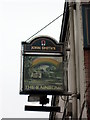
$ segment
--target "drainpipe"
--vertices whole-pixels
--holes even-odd
[[[77,94],[76,79],[76,71],[75,56],[75,47],[74,32],[74,15],[73,11],[74,13],[73,4],[72,0],[71,0],[70,5],[71,6],[73,7],[70,7],[70,41],[71,55],[70,53],[71,57],[70,56],[71,63],[70,61],[71,65],[70,63],[71,68],[70,66],[71,70],[70,68],[71,76],[71,82],[72,88],[71,86],[72,94],[72,118],[77,119]]]

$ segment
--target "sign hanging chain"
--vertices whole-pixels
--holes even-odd
[[[47,27],[58,19],[66,13],[69,9],[67,11],[61,14],[49,23],[42,28],[30,37],[24,42],[27,42],[28,40],[28,43],[30,39],[36,35]],[[72,6],[67,6],[70,7],[74,7]]]
[[[60,18],[58,17],[60,17],[64,14],[62,14],[60,15],[49,23],[38,31],[26,40],[26,43],[28,41],[37,34],[43,30],[51,24],[58,19]]]

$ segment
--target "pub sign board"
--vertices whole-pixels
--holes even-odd
[[[20,90],[20,94],[43,94],[50,95],[59,94],[63,92],[64,90],[64,84],[63,61],[63,44],[58,44],[53,38],[45,36],[41,36],[34,39],[29,43],[25,42],[22,42],[21,59],[21,77]]]

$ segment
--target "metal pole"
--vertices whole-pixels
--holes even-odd
[[[76,71],[75,56],[75,48],[74,33],[74,17],[73,13],[74,9],[73,11],[73,2],[70,2],[70,5],[71,7],[72,6],[71,8],[70,6],[70,43],[71,53],[71,58],[70,56],[71,62],[70,63],[71,67],[70,72],[71,70],[71,79],[72,85],[71,83],[72,87],[71,90],[72,88],[72,118],[77,119],[77,96],[76,81]]]

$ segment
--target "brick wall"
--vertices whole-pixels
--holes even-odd
[[[87,116],[88,120],[90,120],[90,50],[84,50],[84,55],[85,67],[85,71],[86,85],[86,94],[87,108]]]

